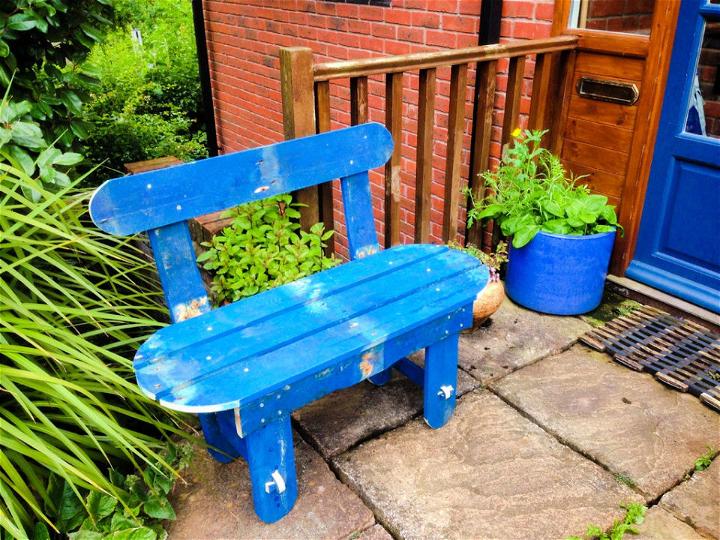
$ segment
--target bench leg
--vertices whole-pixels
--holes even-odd
[[[432,428],[437,429],[446,424],[451,417],[455,408],[457,384],[457,370],[459,334],[453,334],[426,348],[425,359],[424,390],[424,417],[427,424]]]
[[[368,378],[369,382],[376,386],[382,386],[386,384],[391,380],[392,376],[392,367],[384,370]]]
[[[286,515],[292,508],[297,497],[297,484],[291,423],[290,416],[271,422],[265,427],[249,434],[245,438],[248,464],[252,486],[252,492],[255,512],[263,522],[272,523]]]
[[[221,428],[219,415],[224,414],[232,415],[233,411],[231,410],[220,413],[210,413],[200,414],[199,418],[205,440],[208,445],[213,448],[208,448],[209,454],[217,461],[221,463],[229,463],[234,459],[241,455],[231,440],[229,440]]]

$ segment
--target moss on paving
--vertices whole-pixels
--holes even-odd
[[[598,308],[582,317],[587,323],[594,327],[602,326],[609,321],[620,316],[626,315],[642,307],[642,304],[613,292],[606,291],[601,304]]]

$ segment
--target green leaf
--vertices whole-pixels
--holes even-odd
[[[533,224],[531,225],[525,225],[520,228],[514,233],[512,243],[514,248],[520,248],[524,246],[530,242],[536,235],[540,230],[540,226]]]
[[[50,534],[48,529],[44,522],[37,522],[34,527],[33,536],[33,540],[50,540]]]
[[[96,521],[98,521],[110,515],[117,505],[117,500],[111,496],[95,491],[91,491],[87,497],[86,504],[91,517]]]
[[[61,532],[66,532],[71,531],[79,527],[83,520],[85,519],[86,513],[81,501],[72,489],[69,483],[65,481],[62,490],[61,498],[58,506],[57,519],[55,524]]]
[[[26,150],[15,145],[7,145],[6,149],[10,155],[19,165],[28,176],[34,174],[35,168],[35,164],[33,159]]]
[[[159,519],[163,519],[174,520],[176,517],[174,510],[165,496],[150,496],[143,506],[144,511],[148,516]]]
[[[102,537],[102,540],[157,540],[157,535],[153,529],[146,527],[137,527],[115,531]]]
[[[28,122],[19,121],[12,124],[12,141],[19,145],[34,149],[44,147],[45,143],[42,132],[39,126],[36,124]]]
[[[103,537],[103,533],[95,531],[81,529],[75,532],[69,533],[67,536],[69,540],[101,540]]]
[[[60,97],[61,101],[67,108],[71,113],[76,114],[80,114],[82,107],[82,102],[78,95],[73,91],[67,90],[62,93]]]
[[[67,166],[71,166],[81,162],[84,158],[81,154],[72,152],[68,152],[61,154],[58,158],[54,159],[53,164],[58,165]]]
[[[0,58],[4,58],[8,56],[10,53],[10,49],[7,43],[2,39],[0,39]]]

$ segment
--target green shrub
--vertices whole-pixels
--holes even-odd
[[[173,155],[186,161],[207,156],[201,96],[192,20],[191,4],[189,0],[155,0],[150,2],[135,0],[121,0],[116,3],[116,17],[123,23],[93,50],[88,61],[96,66],[101,83],[85,110],[84,119],[92,126],[87,141],[87,156],[95,164],[104,164],[97,176],[97,180],[123,173],[123,163]],[[142,44],[132,38],[133,29],[141,34]]]
[[[531,241],[539,231],[570,235],[585,235],[612,231],[619,227],[614,207],[608,204],[607,196],[592,194],[586,185],[576,185],[577,178],[568,175],[559,158],[540,145],[545,131],[518,131],[514,143],[505,150],[499,167],[495,172],[487,171],[481,175],[491,194],[481,201],[472,200],[472,193],[466,189],[466,193],[471,199],[472,207],[468,212],[468,227],[484,219],[495,219],[499,224],[503,234],[512,238],[512,245],[518,249]]]
[[[8,156],[29,175],[33,175],[37,159],[41,170],[40,178],[45,185],[62,187],[68,184],[68,169],[79,162],[79,156],[51,159],[81,147],[78,141],[87,135],[87,127],[81,118],[83,102],[90,90],[97,87],[97,78],[92,66],[83,62],[93,45],[102,39],[104,30],[109,24],[112,11],[109,0],[4,0],[0,4],[0,87],[6,89],[0,117],[0,145]],[[56,145],[61,151],[46,151]]]
[[[300,205],[292,204],[290,195],[282,195],[240,206],[227,212],[226,215],[233,218],[231,225],[227,227],[210,242],[202,244],[208,249],[198,259],[213,275],[212,290],[217,302],[234,301],[295,280],[333,266],[338,263],[334,257],[326,257],[323,252],[324,242],[332,236],[333,231],[325,231],[322,223],[315,224],[309,232],[301,231],[298,221],[300,215],[296,208]]]
[[[166,313],[151,261],[146,261],[130,239],[114,238],[91,227],[86,213],[88,193],[71,192],[68,188],[52,193],[24,171],[0,159],[0,363],[0,525],[15,537],[22,538],[37,519],[62,532],[64,525],[53,521],[59,510],[50,477],[67,481],[68,489],[77,494],[89,490],[107,494],[127,504],[128,494],[112,484],[106,470],[121,468],[140,470],[149,463],[167,464],[157,452],[165,437],[180,432],[176,424],[182,418],[165,412],[141,393],[134,381],[130,357],[149,333],[164,325]],[[25,193],[29,188],[36,195],[37,203]]]

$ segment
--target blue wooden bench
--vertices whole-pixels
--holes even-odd
[[[375,232],[367,171],[385,164],[394,147],[388,131],[377,123],[363,125],[108,181],[96,191],[90,203],[92,219],[103,231],[123,236],[147,230],[173,324],[155,333],[138,349],[134,365],[139,386],[148,396],[171,409],[198,414],[211,454],[222,463],[242,455],[249,465],[255,511],[264,522],[275,522],[291,510],[297,495],[290,413],[306,404],[336,390],[368,379],[377,384],[386,383],[394,366],[424,388],[424,417],[429,427],[438,428],[450,420],[456,401],[458,333],[472,324],[472,300],[488,279],[487,269],[465,253],[434,245],[409,245],[380,250]],[[196,262],[187,222],[192,217],[336,179],[341,182],[351,262],[212,311]],[[420,348],[426,348],[424,371],[404,357]]]

